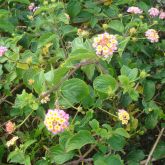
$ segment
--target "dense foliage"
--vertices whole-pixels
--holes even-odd
[[[33,2],[28,0],[0,0],[0,28],[1,32],[0,45],[0,147],[0,164],[5,163],[32,165],[67,164],[121,165],[123,164],[138,165],[142,160],[146,160],[158,133],[164,127],[165,111],[165,55],[164,51],[165,45],[165,14],[162,1],[144,0],[71,0],[37,0]],[[162,158],[165,157],[165,143],[163,139],[163,135],[152,155],[155,161],[163,162]]]

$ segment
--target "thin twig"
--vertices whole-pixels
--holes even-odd
[[[63,164],[66,165],[78,165],[80,162],[79,158],[78,160],[76,160]],[[93,158],[89,158],[87,159],[83,159],[84,164],[85,163],[94,161],[93,160]]]
[[[162,128],[153,146],[151,150],[145,163],[145,165],[148,165],[150,161],[154,151],[157,146],[158,143],[163,133],[164,129],[165,128]]]
[[[22,83],[20,84],[19,84],[16,86],[11,90],[11,94],[13,94],[17,89],[23,85]],[[1,99],[0,97],[0,104],[4,102],[5,101],[7,97],[9,97],[7,94],[5,97],[4,95]]]

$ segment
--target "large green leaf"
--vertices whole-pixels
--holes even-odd
[[[99,76],[95,79],[93,83],[94,89],[100,92],[110,95],[115,94],[113,93],[117,90],[118,84],[117,86],[117,82],[112,76],[108,75],[101,75]]]
[[[109,145],[110,143],[111,148],[114,150],[118,151],[122,150],[126,143],[125,138],[123,136],[117,135],[111,135],[113,136],[109,138],[108,143]]]
[[[138,163],[145,158],[145,155],[143,151],[138,149],[134,150],[136,149],[132,150],[132,151],[128,153],[127,160],[128,160],[128,164],[130,163],[134,164],[132,163]]]
[[[76,0],[73,0],[69,2],[68,5],[67,10],[70,16],[73,17],[77,16],[80,12],[81,10],[81,2]]]
[[[66,151],[68,152],[76,149],[80,149],[81,148],[87,144],[90,144],[95,142],[94,138],[93,137],[89,131],[85,130],[82,130],[80,131],[75,135],[69,139],[68,140],[65,147],[66,147]]]
[[[65,162],[73,158],[74,154],[74,153],[73,151],[67,152],[65,150],[61,145],[58,145],[50,148],[50,152],[49,155],[48,155],[51,161],[51,163],[63,164]]]
[[[118,128],[113,132],[116,132],[114,133],[124,137],[129,138],[130,136],[126,130],[122,128]]]
[[[63,95],[69,102],[74,103],[78,103],[82,101],[83,99],[84,98],[89,95],[89,89],[86,83],[83,81],[77,78],[73,78],[73,79],[68,80],[64,82],[61,88],[61,91]]]
[[[121,33],[124,32],[124,26],[122,22],[118,20],[114,20],[109,23],[109,27],[114,30]]]
[[[155,93],[155,83],[154,82],[150,80],[146,80],[144,84],[144,90],[143,94],[144,92],[144,97],[146,101],[147,101],[151,100]]]

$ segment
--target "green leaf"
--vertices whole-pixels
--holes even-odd
[[[17,95],[14,106],[12,107],[16,108],[23,109],[23,108],[28,106],[29,107],[35,110],[38,109],[38,102],[37,104],[36,99],[31,92],[29,95],[24,89],[22,93],[23,94]]]
[[[110,28],[118,32],[123,33],[124,31],[124,26],[122,22],[118,20],[114,20],[110,22],[109,25]]]
[[[93,83],[94,89],[98,91],[109,95],[113,95],[117,89],[118,85],[117,87],[117,82],[112,76],[108,75],[103,75],[96,77],[96,78]]]
[[[156,124],[157,126],[158,121],[158,117],[157,113],[153,112],[149,113],[151,114],[148,114],[145,120],[145,124],[146,128],[151,129],[155,128]]]
[[[114,133],[124,137],[126,138],[130,138],[130,136],[126,130],[122,128],[117,128],[114,132]]]
[[[125,93],[129,91],[130,89],[130,87],[132,87],[130,84],[129,78],[128,77],[124,75],[122,75],[118,76],[118,77],[121,84],[121,86],[124,90],[123,93]]]
[[[8,17],[8,16],[10,12],[9,11],[4,9],[0,9],[0,17],[4,17],[2,18],[7,17]]]
[[[5,32],[13,33],[14,31],[14,27],[12,23],[6,18],[0,18],[0,29]]]
[[[68,101],[72,103],[72,104],[81,102],[83,99],[84,98],[89,95],[89,89],[86,83],[83,81],[77,78],[73,78],[73,79],[68,80],[64,82],[61,88],[61,91],[63,95]]]
[[[28,4],[26,5],[30,4],[29,0],[8,0],[8,3],[15,2],[23,3],[24,4]]]
[[[138,92],[134,89],[133,88],[129,90],[129,96],[130,96],[132,100],[137,101],[139,97],[139,96]]]
[[[165,142],[164,141],[160,141],[155,150],[153,154],[153,157],[157,160],[163,158],[165,155]]]
[[[29,140],[25,142],[22,146],[22,147],[24,150],[25,152],[26,150],[26,149],[34,143],[37,141],[35,140]]]
[[[93,130],[95,130],[99,129],[99,122],[95,119],[93,119],[93,120],[89,122],[89,124]]]
[[[80,131],[75,135],[69,139],[68,140],[65,147],[67,152],[77,149],[80,149],[87,144],[90,144],[95,142],[95,141],[90,132],[86,130],[82,130]]]
[[[152,99],[155,93],[155,83],[154,82],[150,80],[146,80],[144,84],[144,90],[143,94],[144,92],[144,97],[146,101],[148,101]]]
[[[108,143],[109,145],[110,143],[111,148],[114,150],[119,151],[123,149],[126,143],[125,138],[123,136],[117,135],[111,135],[113,136],[109,138]]]
[[[111,155],[108,157],[100,156],[94,161],[94,165],[123,165],[123,161],[121,159],[119,155]]]
[[[107,164],[112,165],[123,165],[123,161],[121,159],[119,155],[113,155],[109,156],[106,160]]]
[[[73,0],[69,2],[67,8],[68,13],[71,17],[75,17],[76,16],[80,13],[81,9],[81,2],[76,0]]]
[[[18,163],[22,164],[23,163],[25,159],[25,155],[24,155],[23,151],[17,149],[17,150],[10,152],[10,153],[7,158],[8,161],[14,163]]]
[[[81,121],[80,127],[83,127],[84,126],[92,119],[93,115],[93,110],[88,110],[90,111],[87,111],[84,117]]]
[[[123,38],[119,44],[118,51],[118,52],[121,57],[127,45],[130,40],[130,37],[127,37]]]
[[[130,162],[138,163],[145,158],[145,155],[143,151],[138,149],[134,150],[131,150],[133,151],[129,152],[127,157],[128,163],[129,165],[129,161]]]
[[[74,154],[74,153],[73,151],[67,152],[65,150],[61,145],[58,145],[50,148],[50,153],[48,155],[49,159],[50,157],[51,163],[53,163],[62,164],[67,161],[73,158]]]
[[[58,36],[56,34],[49,32],[47,32],[42,35],[41,36],[38,40],[37,38],[38,48],[39,49],[47,44],[47,43],[55,41],[57,42],[58,40]]]
[[[139,69],[135,68],[132,69],[124,65],[125,66],[122,66],[121,70],[121,74],[124,75],[128,77],[130,81],[132,81],[136,80],[136,79],[138,75],[138,70]]]
[[[45,83],[45,77],[44,72],[42,69],[36,76],[35,74],[34,81],[35,81],[33,85],[34,88],[37,93],[40,94],[46,90]]]
[[[95,69],[95,65],[93,64],[89,65],[88,65],[81,68],[86,75],[89,80],[93,80],[92,79],[94,75]]]

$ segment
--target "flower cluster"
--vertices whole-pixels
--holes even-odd
[[[18,136],[14,136],[13,138],[8,141],[7,140],[6,146],[9,147],[15,144],[15,143],[18,139]]]
[[[40,7],[35,6],[34,2],[33,4],[32,2],[28,7],[29,11],[34,12]]]
[[[165,19],[165,12],[161,11],[163,12],[160,12],[159,18],[161,19]]]
[[[137,14],[141,14],[143,12],[140,8],[133,6],[131,8],[130,6],[127,10],[128,13]]]
[[[150,8],[148,11],[150,16],[153,17],[155,17],[159,15],[159,10],[156,8]]]
[[[41,104],[45,104],[50,101],[50,95],[43,96],[45,95],[45,92],[41,94],[42,98],[41,100]]]
[[[159,38],[159,36],[156,30],[152,29],[148,29],[145,33],[146,38],[149,40],[150,40],[151,43],[158,42]]]
[[[5,129],[8,134],[12,134],[15,130],[15,123],[13,123],[10,121],[8,121],[5,126]]]
[[[128,112],[123,109],[119,109],[118,112],[118,117],[120,121],[121,121],[123,125],[126,124],[127,126],[129,119],[130,121],[130,117]]]
[[[2,46],[0,46],[0,56],[3,56],[4,54],[8,49],[6,47]]]
[[[110,34],[106,32],[102,34],[101,34],[94,38],[93,46],[96,50],[96,54],[105,58],[109,57],[109,56],[113,55],[113,54],[117,49],[118,41],[117,41],[115,36],[114,35],[110,35]]]
[[[54,134],[56,134],[64,131],[69,125],[69,115],[62,110],[56,109],[53,110],[49,109],[45,117],[44,123],[49,131],[53,133]]]
[[[160,19],[165,19],[165,12],[161,10],[159,12],[159,9],[155,8],[151,7],[153,8],[151,8],[148,10],[149,14],[151,17],[155,17],[159,16]]]
[[[88,37],[89,36],[89,32],[87,30],[79,29],[77,31],[77,35],[81,37]]]

